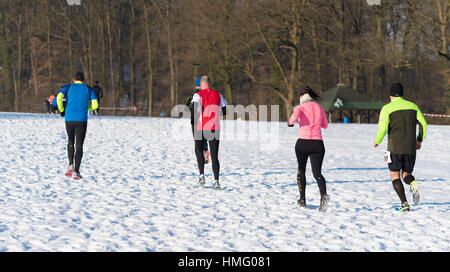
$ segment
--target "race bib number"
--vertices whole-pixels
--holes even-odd
[[[392,162],[391,158],[390,153],[389,151],[385,151],[384,156],[384,160],[385,164],[387,164],[392,163]]]

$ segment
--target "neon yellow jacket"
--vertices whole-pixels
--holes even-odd
[[[388,151],[395,154],[416,154],[416,140],[422,142],[426,137],[427,127],[427,123],[422,113],[417,105],[400,97],[394,99],[383,107],[380,113],[378,125],[378,131],[375,140],[375,144],[380,144],[387,132],[388,134]],[[417,123],[419,126],[419,131],[416,136]]]

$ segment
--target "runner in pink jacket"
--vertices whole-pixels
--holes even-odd
[[[294,111],[289,121],[289,125],[292,125],[298,122],[299,124],[299,139],[323,140],[322,136],[321,129],[327,129],[328,125],[327,119],[324,111],[322,107],[317,103],[313,101],[310,95],[304,95],[304,102],[294,108]]]
[[[324,110],[317,102],[321,98],[308,86],[300,91],[300,105],[295,108],[293,113],[288,122],[288,126],[292,127],[295,123],[299,122],[299,134],[295,149],[298,162],[297,182],[301,198],[297,201],[300,207],[306,207],[306,197],[305,193],[306,185],[306,177],[305,173],[308,158],[310,158],[313,175],[318,184],[321,197],[319,211],[326,212],[330,198],[326,191],[326,181],[321,172],[322,164],[324,158],[325,150],[321,130],[328,127],[327,119]]]

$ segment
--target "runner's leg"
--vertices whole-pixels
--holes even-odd
[[[210,141],[209,142],[210,151],[211,155],[212,165],[214,175],[214,179],[218,181],[219,180],[220,164],[218,159],[219,143],[220,142],[218,139],[214,139]]]
[[[205,160],[203,153],[203,148],[206,141],[207,140],[203,139],[201,140],[195,140],[195,152],[197,160],[200,175],[202,175],[204,174],[204,170]]]
[[[74,168],[75,172],[79,172],[80,167],[82,158],[83,156],[83,146],[86,134],[87,127],[87,123],[81,122],[75,128],[75,139],[76,137],[75,146],[75,166]]]
[[[295,150],[298,163],[297,179],[297,183],[300,195],[300,199],[305,199],[306,180],[306,176],[305,174],[307,162],[309,154],[306,150],[304,150],[305,147],[301,139],[298,139],[295,146]]]
[[[321,197],[322,196],[326,194],[326,181],[321,172],[323,160],[324,159],[325,151],[323,141],[315,141],[313,142],[314,146],[314,151],[317,151],[310,154],[310,158],[313,176],[317,182],[319,189]]]
[[[74,149],[75,137],[75,128],[72,122],[66,122],[66,129],[68,137],[68,142],[67,149],[68,153],[69,165],[73,165],[75,148]]]

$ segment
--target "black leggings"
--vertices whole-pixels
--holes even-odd
[[[204,145],[203,149],[204,151],[208,151],[208,145],[207,141],[204,141]],[[194,124],[191,124],[192,132],[192,133],[195,140],[195,133]]]
[[[66,122],[66,129],[68,137],[68,144],[67,148],[68,152],[69,165],[73,165],[75,156],[75,163],[74,168],[75,172],[79,172],[79,170],[83,154],[83,146],[85,138],[87,127],[87,122],[68,121],[70,122]]]
[[[312,171],[313,175],[317,182],[319,187],[320,195],[326,195],[326,181],[321,172],[322,164],[324,157],[325,152],[325,148],[322,140],[312,140],[298,139],[295,148],[298,163],[297,182],[300,194],[300,199],[305,199],[306,178],[305,174],[308,157],[310,158]]]
[[[214,138],[209,140],[208,142],[207,138],[206,140],[204,135],[202,135],[202,139],[200,140],[195,140],[195,152],[197,160],[199,170],[200,174],[204,174],[205,157],[204,156],[205,146],[207,146],[207,141],[209,144],[209,146],[212,164],[213,171],[215,180],[219,180],[220,164],[218,159],[219,143],[219,139]]]

